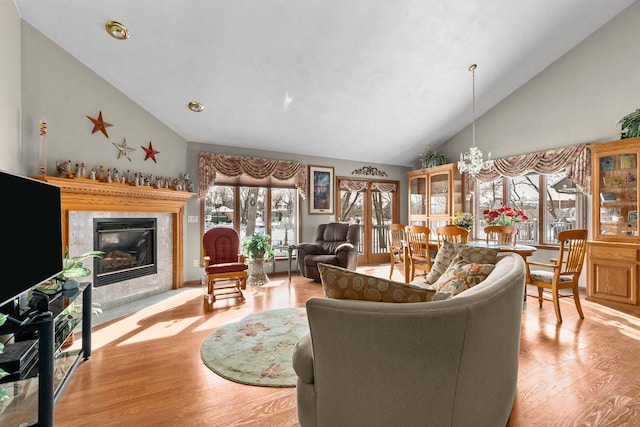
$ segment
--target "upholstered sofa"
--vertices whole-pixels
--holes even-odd
[[[299,340],[293,353],[293,366],[297,376],[297,411],[301,426],[474,426],[503,426],[507,423],[516,395],[520,332],[523,303],[525,264],[518,254],[500,254],[494,268],[482,282],[449,299],[409,303],[390,303],[347,299],[311,298],[306,303],[310,332]]]
[[[306,242],[300,243],[296,246],[297,252],[298,268],[303,277],[310,278],[317,282],[321,281],[317,265],[323,263],[339,266],[351,270],[355,270],[357,266],[359,236],[360,228],[359,224],[337,223],[320,224],[316,231],[314,242]]]

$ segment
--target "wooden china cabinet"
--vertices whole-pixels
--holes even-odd
[[[435,238],[435,228],[451,223],[455,213],[463,210],[463,202],[464,198],[462,181],[462,177],[457,168],[457,164],[453,163],[408,172],[408,185],[409,191],[408,204],[408,225],[425,225],[430,228],[433,240]]]
[[[587,257],[587,299],[622,308],[639,308],[640,237],[638,231],[638,209],[640,169],[640,138],[633,138],[591,145],[592,161],[592,240],[588,242]]]

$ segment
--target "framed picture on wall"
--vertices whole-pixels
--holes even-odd
[[[309,165],[308,175],[309,177],[309,214],[334,214],[334,167],[315,166]]]

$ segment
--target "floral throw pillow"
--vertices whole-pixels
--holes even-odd
[[[396,303],[424,302],[433,300],[436,293],[434,290],[384,279],[359,273],[329,264],[319,263],[318,266],[324,291],[327,298],[361,300]]]
[[[461,256],[467,264],[475,263],[478,264],[495,264],[497,260],[498,249],[494,248],[477,247],[464,244],[454,243],[444,241],[437,254],[431,270],[427,275],[425,279],[426,283],[430,285],[434,284],[438,279],[447,269],[452,263],[457,256]]]
[[[458,255],[444,273],[440,277],[432,287],[439,292],[447,292],[453,297],[485,280],[495,267],[495,264],[469,263],[465,260],[463,256]]]
[[[452,242],[444,241],[437,253],[431,269],[426,276],[425,281],[428,285],[434,284],[437,280],[447,269],[457,254],[457,248],[458,244]]]

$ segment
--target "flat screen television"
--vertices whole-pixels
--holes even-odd
[[[3,196],[3,204],[0,214],[3,236],[0,262],[2,273],[2,280],[0,280],[0,307],[6,306],[1,310],[7,314],[6,307],[18,300],[20,296],[40,284],[58,275],[63,269],[62,228],[61,217],[61,192],[59,187],[39,180],[21,176],[0,170],[0,186]]]

